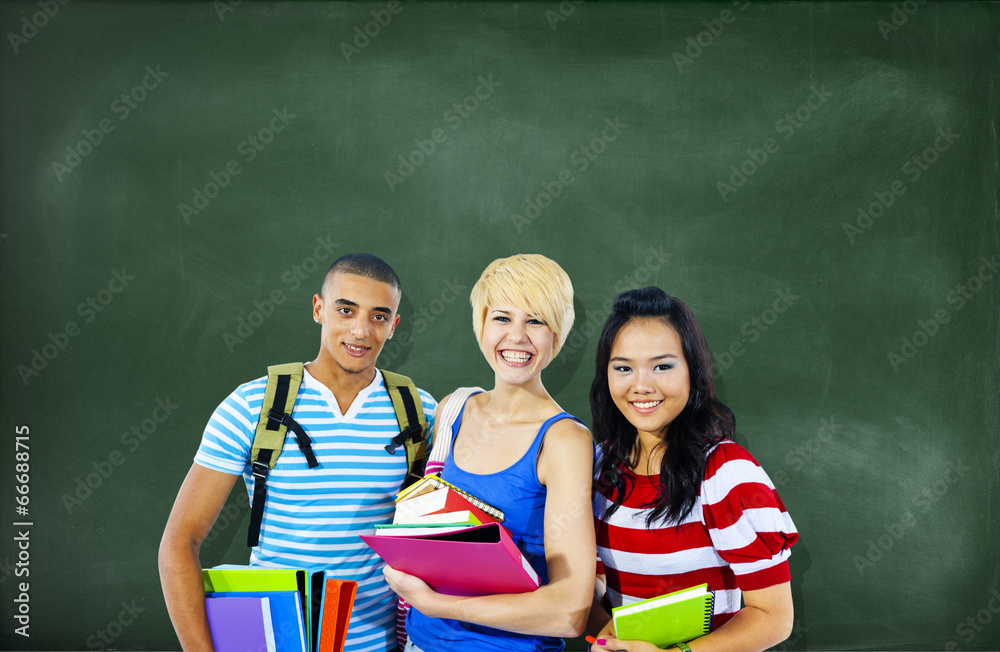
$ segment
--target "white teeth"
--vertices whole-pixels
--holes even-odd
[[[662,401],[635,402],[632,403],[639,409],[646,409],[653,408]]]
[[[345,347],[354,352],[358,352],[359,353],[364,351],[366,349],[359,347],[353,346],[349,344],[345,344]]]
[[[525,363],[532,357],[531,353],[505,350],[501,352],[502,357],[507,361],[513,363]]]

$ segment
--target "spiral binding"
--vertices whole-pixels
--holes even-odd
[[[714,614],[714,607],[716,596],[715,590],[709,590],[709,598],[706,602],[705,607],[705,621],[703,630],[706,634],[712,631],[712,622]]]

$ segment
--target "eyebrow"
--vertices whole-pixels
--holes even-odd
[[[347,299],[341,299],[336,299],[335,304],[340,305],[357,308],[360,305],[356,303]],[[377,312],[381,312],[391,316],[392,312],[391,309],[387,307],[381,307],[377,306],[372,309]]]
[[[680,358],[676,354],[669,353],[657,356],[647,359],[650,361],[656,361],[669,358]],[[610,362],[620,361],[623,362],[629,362],[633,361],[629,358],[618,356],[610,358]]]

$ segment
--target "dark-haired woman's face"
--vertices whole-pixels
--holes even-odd
[[[627,323],[618,334],[612,347],[608,370],[609,391],[614,402],[625,417],[638,431],[662,436],[667,426],[679,415],[686,405],[690,391],[690,379],[680,337],[672,326],[659,319],[639,319]]]

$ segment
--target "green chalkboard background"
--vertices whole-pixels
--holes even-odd
[[[739,437],[772,476],[802,536],[791,557],[796,630],[781,649],[1000,649],[1000,437],[998,423],[1000,12],[996,3],[433,3],[97,2],[44,0],[0,5],[0,196],[3,299],[0,434],[0,638],[4,649],[177,649],[157,580],[156,551],[165,519],[212,409],[238,384],[262,375],[267,364],[313,358],[318,346],[309,300],[332,257],[352,251],[374,252],[393,264],[404,282],[401,333],[381,359],[440,398],[455,386],[492,383],[472,335],[468,291],[488,261],[517,252],[542,252],[562,264],[574,281],[578,322],[564,351],[542,377],[563,407],[586,418],[596,336],[616,291],[655,283],[691,304],[715,353],[718,392],[737,414]],[[244,561],[245,496],[235,495],[204,549],[204,564]],[[30,468],[28,516],[16,514],[15,436],[29,427]],[[30,581],[30,639],[15,634],[19,582]],[[18,532],[29,530],[28,566],[19,566]]]

